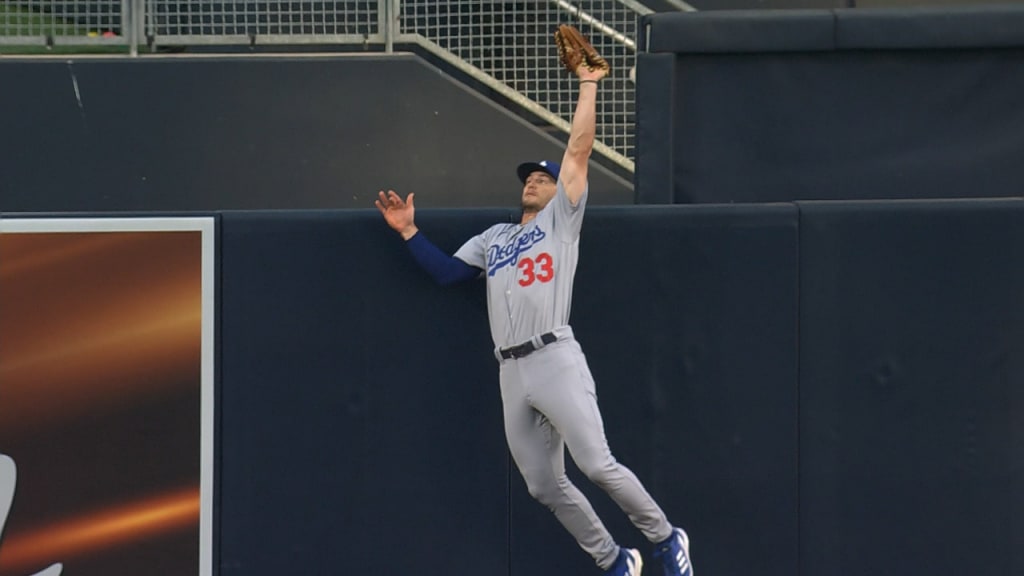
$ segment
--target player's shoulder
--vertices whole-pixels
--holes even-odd
[[[563,182],[560,179],[557,184],[556,193],[543,209],[538,214],[538,218],[544,217],[541,220],[559,219],[561,215],[575,213],[579,211],[585,204],[584,200],[587,194],[586,187],[583,195],[575,206],[573,205],[564,186]]]
[[[574,208],[582,203],[585,198],[589,195],[589,180],[584,180],[583,190],[579,200],[577,202],[576,206],[573,205],[571,201],[567,190],[563,181],[559,180],[557,184],[556,194],[549,206],[556,200],[566,206],[572,208]]]

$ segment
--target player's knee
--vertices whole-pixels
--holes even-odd
[[[549,507],[556,503],[562,492],[560,485],[559,480],[553,476],[547,475],[526,478],[527,486],[529,494],[537,501]],[[565,481],[569,481],[566,477]]]
[[[600,486],[604,486],[609,484],[615,480],[618,476],[617,471],[618,465],[615,459],[609,455],[605,455],[601,457],[582,459],[576,462],[579,469],[593,484]]]

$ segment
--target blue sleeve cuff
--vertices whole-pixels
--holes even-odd
[[[482,271],[481,270],[443,252],[427,239],[422,232],[418,232],[405,242],[414,259],[423,269],[429,273],[438,284],[446,286],[466,281],[478,277]]]

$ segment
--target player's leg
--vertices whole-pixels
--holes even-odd
[[[533,383],[529,391],[532,405],[545,414],[561,435],[579,469],[594,483],[605,491],[628,516],[634,525],[652,542],[663,542],[673,534],[673,528],[662,511],[632,471],[617,461],[613,456],[606,440],[602,418],[598,407],[594,382],[581,349],[575,339],[550,345],[526,358],[529,362],[523,364],[526,381]]]
[[[602,569],[608,569],[616,560],[620,550],[584,495],[571,482],[566,474],[564,459],[564,441],[545,416],[530,406],[521,378],[519,361],[505,362],[501,367],[500,376],[506,437],[511,454],[532,496],[551,510],[565,528]]]

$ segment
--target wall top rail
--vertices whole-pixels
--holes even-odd
[[[862,9],[755,10],[661,13],[647,15],[642,18],[641,48],[648,52],[717,53],[871,50],[952,49],[987,47],[1024,47],[1024,4],[1005,5]]]

